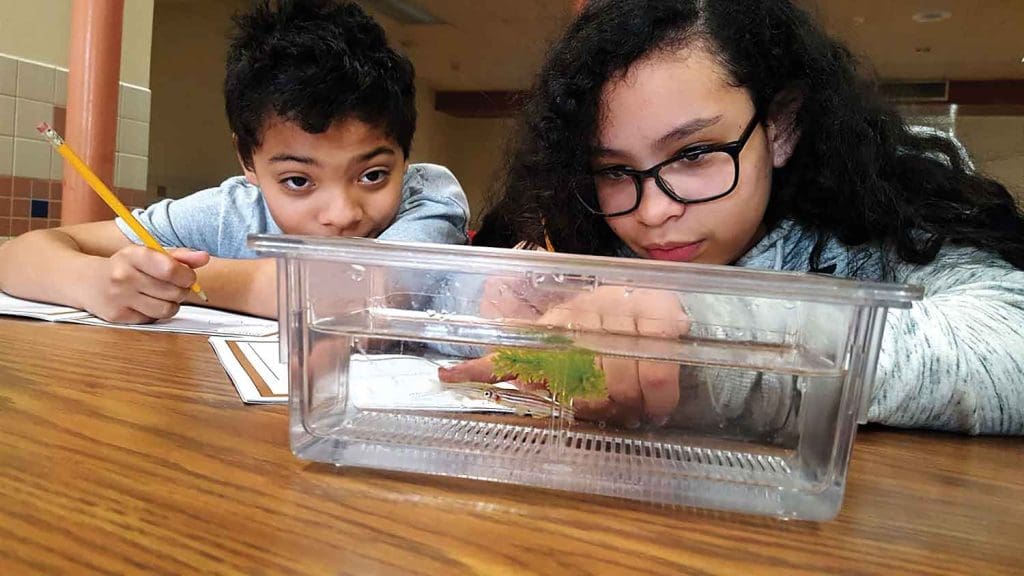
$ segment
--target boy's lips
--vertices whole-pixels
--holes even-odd
[[[677,243],[650,245],[645,247],[651,258],[659,260],[682,262],[689,262],[695,259],[700,253],[704,246],[704,241],[689,243]]]

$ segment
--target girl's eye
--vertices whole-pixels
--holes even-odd
[[[390,174],[389,171],[382,169],[373,169],[363,174],[360,178],[360,182],[367,184],[379,184],[387,180]]]
[[[621,180],[627,178],[627,174],[621,170],[612,168],[600,172],[600,177],[608,180],[615,181]]]
[[[670,170],[674,167],[677,168],[695,168],[699,166],[703,166],[708,160],[709,156],[715,156],[715,154],[704,151],[696,151],[692,152],[685,152],[679,155],[672,165],[665,167]]]
[[[281,182],[284,186],[290,190],[297,191],[301,191],[310,187],[311,183],[308,178],[300,176],[294,176],[283,179]]]

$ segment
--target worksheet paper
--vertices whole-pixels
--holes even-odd
[[[100,319],[87,312],[67,307],[19,299],[0,292],[0,315],[17,316],[55,322],[62,322],[120,328],[147,331],[168,332],[214,336],[263,337],[275,335],[278,331],[278,325],[276,321],[208,308],[188,305],[181,306],[179,312],[172,318],[148,324],[113,324]]]

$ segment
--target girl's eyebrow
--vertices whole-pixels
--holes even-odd
[[[660,147],[689,137],[696,133],[715,125],[722,119],[721,115],[707,118],[699,118],[691,120],[679,125],[668,132],[656,141],[656,146]]]
[[[686,138],[696,133],[715,125],[722,120],[721,114],[713,117],[699,118],[689,120],[671,129],[662,136],[655,142],[655,146],[659,148]],[[594,158],[617,157],[624,157],[629,155],[624,151],[616,149],[600,146],[594,148]]]

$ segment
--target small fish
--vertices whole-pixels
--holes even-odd
[[[556,403],[549,397],[536,393],[522,391],[517,389],[475,382],[445,384],[445,388],[459,393],[465,396],[481,400],[487,400],[512,409],[516,415],[537,418],[562,417],[563,413],[571,421],[574,417],[573,409],[567,407],[563,407]]]

